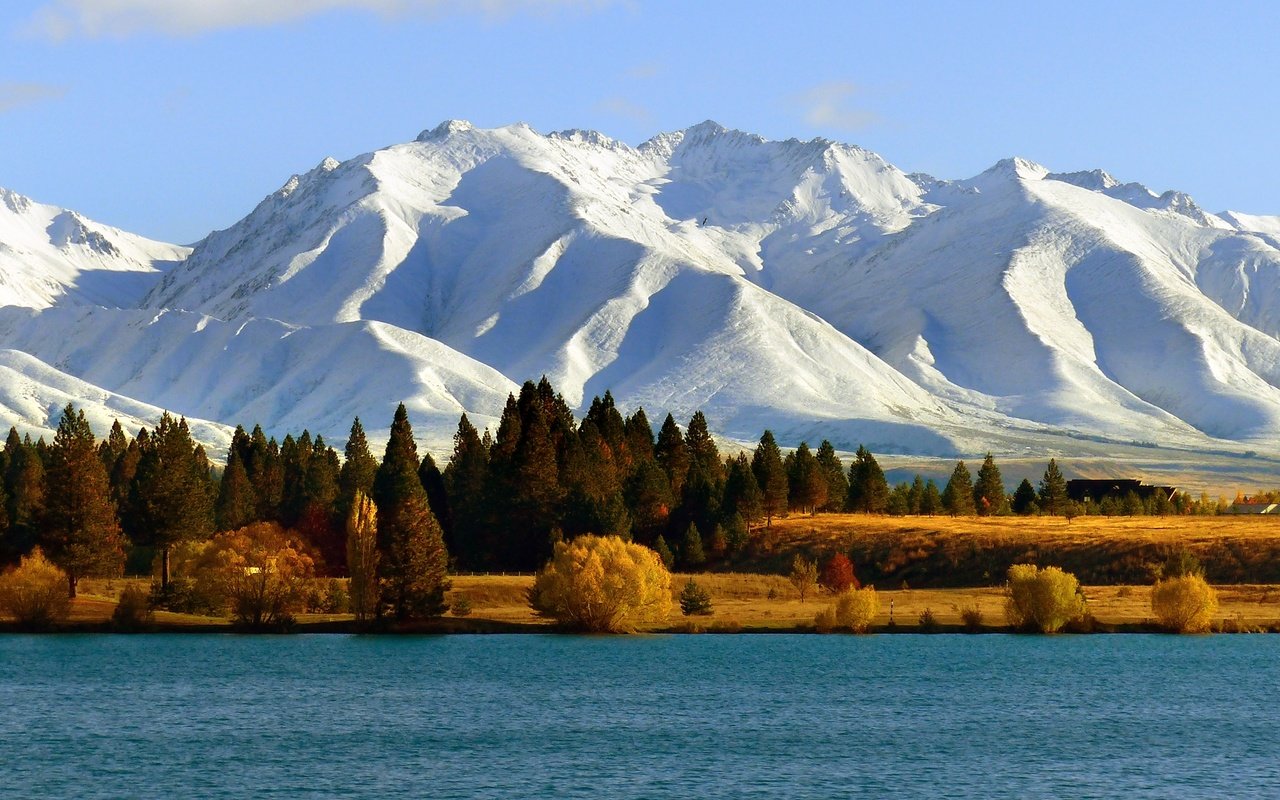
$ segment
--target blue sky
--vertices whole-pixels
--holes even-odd
[[[1280,63],[1272,40],[1280,25],[1280,4],[1262,3],[978,3],[577,2],[553,0],[6,0],[0,13],[0,185],[151,237],[186,242],[232,223],[291,176],[330,155],[343,159],[412,137],[447,118],[463,118],[486,128],[524,120],[540,131],[591,127],[630,143],[709,119],[771,138],[820,136],[860,144],[905,169],[950,178],[971,177],[1004,156],[1021,155],[1060,171],[1102,167],[1122,179],[1190,192],[1207,209],[1280,214],[1280,158],[1276,157]]]

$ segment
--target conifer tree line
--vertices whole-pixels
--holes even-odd
[[[828,440],[813,451],[805,441],[785,456],[769,430],[752,451],[722,457],[700,411],[682,429],[669,413],[655,432],[642,407],[623,416],[609,391],[594,400],[581,421],[545,378],[508,397],[495,433],[481,432],[462,414],[443,470],[428,452],[419,454],[404,404],[395,413],[383,458],[372,454],[359,418],[354,419],[342,456],[322,438],[306,431],[278,442],[259,427],[235,429],[220,479],[183,419],[164,414],[155,428],[128,437],[117,420],[103,441],[97,441],[82,412],[67,405],[52,443],[21,438],[12,428],[0,456],[0,559],[10,563],[38,544],[67,573],[72,597],[80,576],[120,573],[127,550],[156,558],[161,585],[169,584],[169,552],[175,545],[262,522],[278,523],[311,547],[320,574],[353,576],[351,558],[377,569],[365,576],[376,612],[406,617],[441,613],[447,570],[529,572],[543,566],[556,541],[587,533],[621,536],[652,547],[672,569],[701,570],[747,549],[780,515],[828,512],[971,515],[1084,513],[1067,498],[1065,478],[1052,459],[1037,488],[1025,481],[1007,496],[998,467],[988,453],[975,477],[961,460],[942,489],[921,477],[891,487],[871,451],[860,446],[846,470]],[[1181,494],[1173,500],[1124,498],[1091,505],[1090,513],[1190,513],[1202,505]],[[352,529],[370,534],[352,541]]]

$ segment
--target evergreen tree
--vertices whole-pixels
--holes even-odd
[[[818,509],[826,503],[828,483],[827,478],[809,448],[807,442],[802,442],[789,459],[788,469],[789,501],[792,507],[814,515]]]
[[[234,446],[229,449],[227,465],[223,472],[219,487],[219,493],[215,510],[217,529],[221,531],[233,531],[242,528],[256,520],[256,499],[252,485],[244,468],[239,450]]]
[[[653,548],[665,566],[669,571],[675,567],[675,559],[674,555],[667,544],[663,536],[659,534],[654,543]]]
[[[1013,512],[1020,515],[1028,515],[1036,512],[1036,492],[1029,479],[1023,479],[1014,492],[1013,499],[1011,505]]]
[[[443,476],[447,497],[447,504],[452,520],[452,550],[460,563],[472,570],[492,562],[493,553],[488,549],[486,531],[485,491],[489,480],[489,452],[478,433],[464,413],[454,436],[454,450]]]
[[[723,525],[718,523],[714,526],[708,547],[711,557],[715,559],[722,559],[728,554],[729,548],[727,531]]]
[[[682,496],[685,481],[689,473],[690,457],[685,439],[672,415],[668,414],[659,432],[655,448],[655,457],[658,463],[666,473],[673,496]]]
[[[418,477],[419,460],[411,426],[404,403],[400,403],[396,409],[383,459],[374,476],[372,498],[382,517],[380,524],[380,539],[384,546],[390,538],[384,529],[385,524],[390,524],[390,510],[400,505],[405,498],[421,494],[425,501],[425,492]]]
[[[943,502],[936,483],[932,479],[928,479],[925,484],[924,492],[921,499],[920,513],[924,515],[933,516],[943,509]]]
[[[584,422],[590,422],[597,430],[604,442],[611,462],[619,469],[624,469],[630,464],[631,458],[628,444],[625,420],[617,409],[611,392],[607,390],[602,398],[598,397],[594,399]]]
[[[885,513],[894,516],[902,516],[910,513],[910,497],[911,485],[905,482],[901,482],[893,486],[890,491],[888,500],[885,509]]]
[[[631,513],[635,538],[643,542],[654,541],[667,526],[674,503],[666,472],[651,458],[639,462],[635,470],[627,481],[624,489],[626,501]]]
[[[914,478],[909,488],[907,496],[907,513],[913,515],[917,515],[921,513],[921,505],[923,500],[924,490],[924,481],[921,475],[917,473]]]
[[[135,439],[130,440],[123,455],[117,459],[109,474],[110,496],[123,524],[129,505],[130,491],[136,474],[142,451],[150,439],[147,430],[143,427]]]
[[[551,555],[551,532],[559,527],[561,507],[565,492],[560,480],[557,452],[546,402],[530,405],[527,420],[522,420],[521,435],[514,458],[513,490],[508,497],[505,530],[506,535],[504,564],[526,572],[536,569]],[[552,404],[553,413],[558,417],[559,413]]]
[[[307,460],[300,500],[301,509],[297,523],[298,532],[318,550],[325,569],[325,574],[333,576],[345,574],[345,523],[338,510],[339,488],[341,465],[336,451],[326,443],[322,436],[317,436],[311,445],[311,454]]]
[[[943,491],[942,498],[943,507],[953,516],[972,516],[975,512],[973,501],[973,495],[974,489],[971,475],[963,460],[959,460]]]
[[[847,511],[857,511],[865,513],[883,513],[887,508],[889,497],[889,488],[883,472],[875,458],[865,446],[860,445],[849,470],[849,489],[846,505]]]
[[[988,452],[978,473],[977,480],[974,486],[974,507],[978,514],[982,516],[996,515],[1007,511],[1007,500],[1000,472],[994,461],[992,455]]]
[[[698,472],[710,486],[722,485],[725,478],[723,465],[716,445],[709,432],[708,424],[702,412],[697,410],[692,416],[685,432],[685,444],[689,459],[689,473]]]
[[[816,457],[820,470],[826,481],[827,486],[826,503],[822,506],[822,510],[837,513],[844,510],[848,492],[848,480],[843,467],[830,441],[824,439],[817,450]]]
[[[1057,464],[1055,459],[1051,459],[1040,483],[1039,492],[1039,503],[1041,510],[1045,513],[1053,515],[1061,515],[1068,499],[1066,489],[1066,481]]]
[[[685,533],[681,550],[681,560],[684,566],[689,569],[696,569],[705,564],[706,558],[701,535],[696,525],[690,524]]]
[[[11,428],[4,449],[7,467],[4,479],[9,520],[8,541],[10,559],[27,553],[36,542],[45,508],[46,494],[45,467],[37,451],[28,438],[20,439],[15,428]]]
[[[192,439],[185,418],[175,420],[166,412],[153,432],[146,440],[146,447],[141,453],[136,474],[131,487],[127,519],[134,540],[161,550],[161,582],[163,589],[169,586],[169,557],[171,547],[181,541],[206,539],[214,529],[213,501],[208,465],[202,449]]]
[[[108,477],[112,472],[116,463],[128,450],[128,439],[118,419],[115,419],[106,439],[99,446],[98,453]]]
[[[745,452],[732,459],[727,475],[724,496],[723,510],[727,516],[741,515],[746,525],[760,518],[763,514],[763,496]]]
[[[344,458],[339,475],[338,498],[337,503],[338,511],[344,518],[349,516],[357,491],[371,496],[375,477],[378,469],[378,461],[370,451],[362,424],[358,416],[353,421],[344,451]]]
[[[98,453],[95,438],[83,413],[69,404],[64,409],[50,451],[49,484],[58,490],[50,493],[43,521],[43,537],[45,548],[54,562],[67,574],[69,596],[75,599],[78,580],[86,576],[120,574],[124,560],[123,539],[114,506],[110,503],[108,474]]]
[[[374,504],[378,510],[378,538],[381,555],[379,574],[384,588],[383,603],[396,618],[402,619],[441,615],[444,610],[443,592],[447,589],[448,556],[439,524],[431,512],[425,491],[418,476],[419,461],[411,425],[404,405],[400,403],[395,413],[385,454],[374,480]]]
[[[770,430],[765,430],[753,454],[751,466],[762,496],[762,510],[766,520],[766,526],[771,526],[773,517],[781,514],[787,509],[789,487],[781,453]]]
[[[446,545],[450,547],[450,552],[455,552],[451,546],[452,530],[452,521],[447,493],[442,472],[429,452],[424,452],[420,464],[418,472],[419,479],[427,495],[429,505],[444,533]]]
[[[628,450],[633,468],[640,463],[654,458],[654,437],[652,429],[642,406],[625,420],[624,428]]]
[[[448,554],[439,525],[429,508],[425,492],[419,487],[418,491],[397,500],[387,513],[379,514],[379,529],[388,531],[379,566],[383,592],[382,603],[399,620],[441,616],[447,608],[443,596],[449,587],[448,572]]]
[[[281,460],[279,446],[274,438],[267,438],[260,426],[255,426],[250,437],[249,457],[245,461],[245,468],[253,486],[257,505],[255,516],[259,521],[275,521],[281,519],[284,487],[284,472]]]

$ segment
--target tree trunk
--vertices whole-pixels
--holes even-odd
[[[170,548],[167,546],[162,549],[161,582],[162,589],[167,589],[170,582]]]
[[[68,580],[69,598],[74,600],[77,596],[77,585],[78,579],[74,574],[68,573]]]

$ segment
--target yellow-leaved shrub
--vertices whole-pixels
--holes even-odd
[[[1177,633],[1192,633],[1207,632],[1218,607],[1216,591],[1198,574],[1190,574],[1159,581],[1152,588],[1152,611],[1162,627]]]
[[[19,565],[0,575],[0,612],[16,619],[20,625],[38,628],[47,627],[66,619],[70,611],[69,584],[67,574],[46,558],[40,548],[36,546],[30,554],[22,558]]]
[[[1052,566],[1041,569],[1032,564],[1019,564],[1009,567],[1006,602],[1006,613],[1010,624],[1016,628],[1030,628],[1043,633],[1055,633],[1067,623],[1084,616],[1086,609],[1077,578],[1072,574]]]
[[[879,602],[874,588],[869,586],[861,589],[847,589],[838,596],[835,603],[826,607],[815,616],[815,630],[824,633],[837,629],[849,630],[855,633],[866,633],[879,610]]]
[[[530,593],[530,602],[535,611],[576,630],[592,632],[630,632],[639,626],[660,623],[667,619],[672,607],[670,574],[655,551],[614,536],[583,535],[568,542],[556,542],[553,556],[537,575]]]

